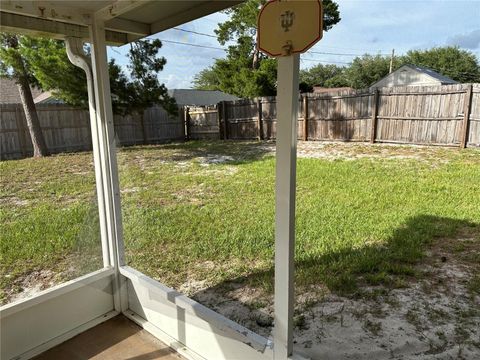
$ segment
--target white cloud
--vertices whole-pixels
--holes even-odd
[[[447,41],[448,44],[455,45],[468,49],[475,50],[473,49],[478,49],[480,46],[480,29],[478,29],[470,32],[469,33],[457,34],[449,38]]]
[[[167,78],[160,77],[159,80],[165,84],[168,89],[187,89],[192,87],[193,76],[187,76],[189,75],[183,76],[179,76],[175,74],[171,74],[166,77]]]

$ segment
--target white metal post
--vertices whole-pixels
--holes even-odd
[[[298,92],[299,54],[278,58],[277,95],[276,157],[275,224],[275,271],[274,320],[274,360],[284,360],[291,356],[293,351],[293,322],[294,300],[294,258],[295,236],[295,204],[296,170],[297,121],[298,113]]]
[[[97,118],[95,102],[95,94],[93,80],[91,60],[85,54],[83,48],[83,41],[79,38],[69,37],[65,39],[67,54],[70,61],[75,65],[83,69],[86,75],[89,105],[90,126],[91,130],[96,184],[97,201],[99,216],[100,231],[102,246],[102,253],[104,267],[110,266],[110,254],[108,242],[108,235],[106,221],[104,191],[103,185],[102,164],[100,151],[99,138],[97,128]]]
[[[120,273],[120,266],[124,265],[124,252],[120,197],[117,162],[116,157],[116,147],[114,134],[113,115],[109,80],[108,65],[105,36],[105,29],[103,20],[95,19],[90,27],[89,25],[92,44],[92,66],[95,89],[95,100],[100,153],[102,164],[103,185],[105,198],[105,207],[110,255],[110,263],[115,269],[115,279],[113,288],[115,311],[125,311],[128,307],[128,301],[125,280]]]

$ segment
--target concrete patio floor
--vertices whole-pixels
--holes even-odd
[[[107,360],[151,360],[155,359],[170,360],[176,360],[185,359],[173,350],[128,319],[121,315],[119,315],[55,347],[34,358],[36,360],[82,360],[86,359]]]

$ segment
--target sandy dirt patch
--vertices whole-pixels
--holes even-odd
[[[329,295],[323,301],[305,310],[303,322],[295,330],[296,347],[298,351],[315,359],[470,359],[478,359],[480,355],[480,298],[472,299],[468,293],[464,284],[467,273],[453,265],[445,265],[436,279],[444,279],[448,286],[436,287],[427,280],[412,285],[405,289],[393,290],[373,300],[353,300]]]
[[[45,269],[40,270],[36,270],[24,276],[17,279],[14,284],[10,292],[7,293],[8,302],[13,302],[31,297],[32,296],[41,291],[51,287],[55,285],[59,282],[59,274],[51,270]]]
[[[298,141],[297,146],[297,158],[308,158],[321,159],[330,161],[339,160],[355,160],[364,158],[373,159],[388,159],[421,160],[425,161],[434,160],[437,164],[447,162],[446,159],[439,158],[438,153],[438,148],[433,148],[428,146],[416,145],[382,144],[359,143],[353,142],[328,142],[306,141]],[[267,142],[259,145],[261,151],[268,155],[275,155],[275,142]],[[442,150],[446,151],[453,150],[448,148]]]
[[[313,359],[480,359],[480,296],[474,296],[467,290],[467,283],[474,273],[467,267],[455,262],[438,260],[438,262],[422,266],[421,270],[434,275],[410,284],[405,288],[390,290],[381,286],[362,289],[364,295],[358,298],[349,298],[335,295],[324,289],[303,290],[297,297],[296,302],[294,339],[296,352]],[[237,283],[229,283],[219,287],[209,288],[207,282],[191,280],[181,286],[180,291],[185,292],[201,303],[263,336],[271,339],[273,324],[273,298],[260,290]]]

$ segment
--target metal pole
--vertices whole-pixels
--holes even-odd
[[[286,360],[293,353],[293,321],[294,299],[294,257],[295,235],[295,199],[296,177],[296,152],[297,134],[299,54],[278,58],[277,114],[276,165],[275,242],[275,271],[274,320],[274,360]]]
[[[391,57],[390,61],[389,74],[393,72],[393,63],[394,59],[395,49],[392,49]]]

